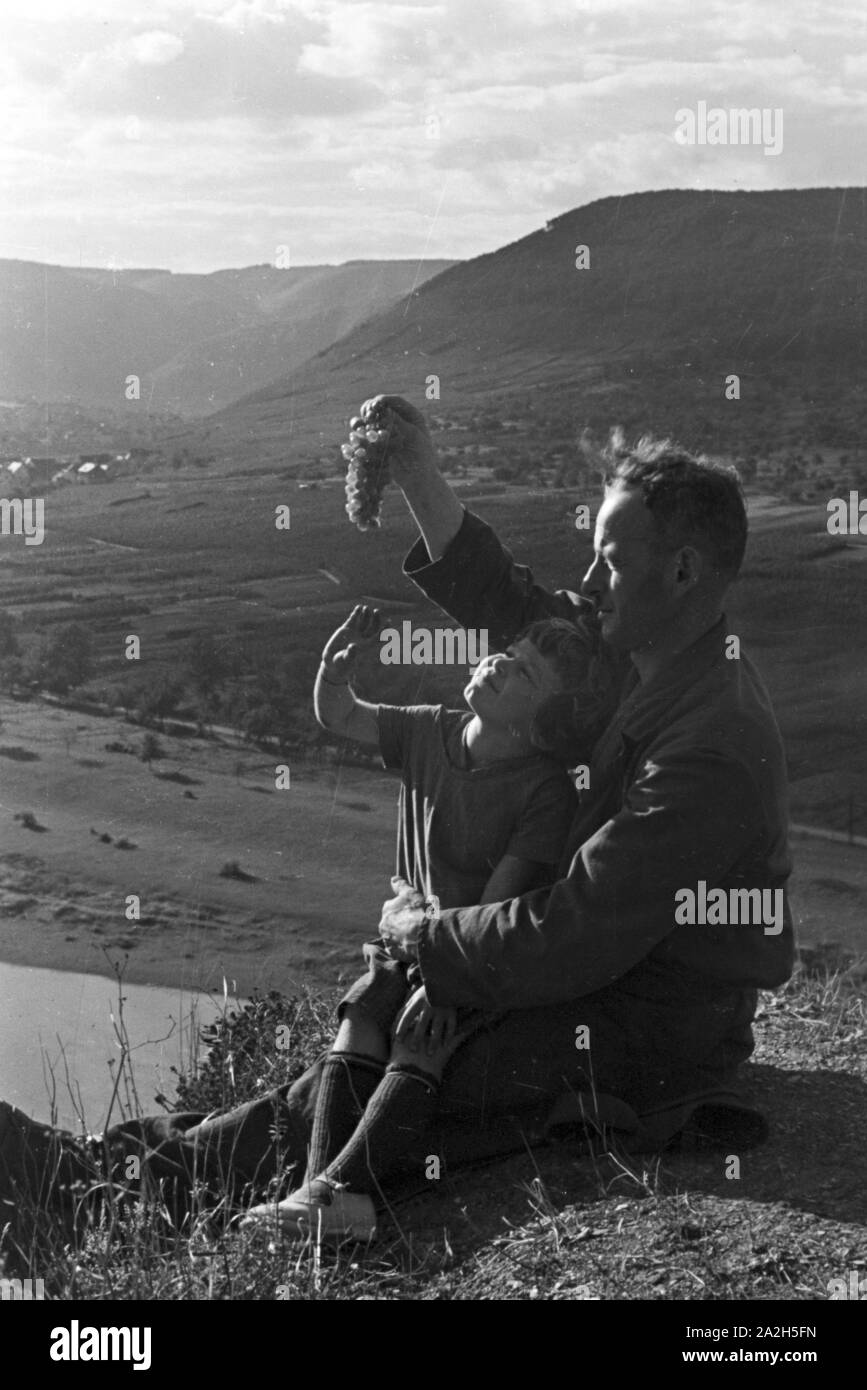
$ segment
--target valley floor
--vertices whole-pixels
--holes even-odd
[[[290,767],[290,788],[275,789],[275,764],[265,754],[221,741],[159,737],[166,756],[148,766],[138,757],[144,731],[124,722],[41,704],[0,702],[0,959],[15,964],[109,974],[121,963],[128,982],[218,990],[224,977],[244,996],[256,988],[290,991],[303,983],[326,988],[359,970],[361,944],[376,928],[393,865],[397,782],[385,772],[338,764]],[[792,902],[801,943],[835,942],[853,954],[867,950],[867,848],[793,834]],[[129,920],[131,897],[139,898],[139,920]],[[27,828],[19,818],[30,811],[38,828]]]

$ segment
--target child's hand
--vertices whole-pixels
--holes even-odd
[[[379,610],[365,605],[356,605],[346,622],[334,632],[323,650],[322,663],[326,669],[326,675],[339,679],[348,679],[355,667],[360,648],[371,645],[377,638],[382,626],[382,616]]]
[[[400,1014],[394,1032],[395,1041],[405,1042],[411,1050],[417,1052],[424,1042],[428,1056],[451,1043],[456,1039],[457,1015],[454,1008],[435,1007],[430,1004],[424,985],[414,992]]]

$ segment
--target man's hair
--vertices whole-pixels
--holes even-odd
[[[570,768],[588,760],[593,746],[612,716],[617,705],[627,665],[620,656],[603,643],[597,624],[581,615],[573,622],[556,618],[537,620],[520,633],[515,641],[528,640],[540,655],[549,661],[563,688],[541,704],[533,719],[530,736],[534,745]]]
[[[638,487],[664,544],[674,549],[690,543],[709,557],[718,577],[729,583],[736,577],[744,557],[747,537],[747,517],[743,490],[738,473],[732,466],[717,462],[703,455],[694,456],[670,439],[657,439],[646,433],[632,446],[627,445],[622,428],[612,429],[607,446],[598,456],[605,487]]]

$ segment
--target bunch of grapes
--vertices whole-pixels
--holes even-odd
[[[389,479],[387,448],[390,431],[384,427],[385,415],[383,409],[364,407],[364,418],[354,417],[350,422],[349,443],[341,445],[341,452],[349,464],[346,483],[347,515],[363,531],[380,526],[381,499]]]

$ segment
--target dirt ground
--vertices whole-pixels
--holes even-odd
[[[115,959],[129,958],[124,977],[131,983],[216,988],[225,974],[246,995],[255,987],[289,990],[298,983],[332,985],[340,971],[358,971],[361,943],[375,932],[392,871],[398,786],[391,775],[357,768],[290,767],[290,788],[276,790],[275,763],[260,753],[201,740],[159,737],[167,756],[149,766],[138,758],[144,731],[123,722],[44,706],[4,701],[0,713],[0,958],[12,963],[112,974],[105,950]],[[140,921],[126,920],[127,898],[140,898]],[[246,878],[220,876],[224,866],[234,864]],[[40,829],[27,828],[17,817],[29,811]],[[108,743],[126,745],[130,752],[109,751]]]

